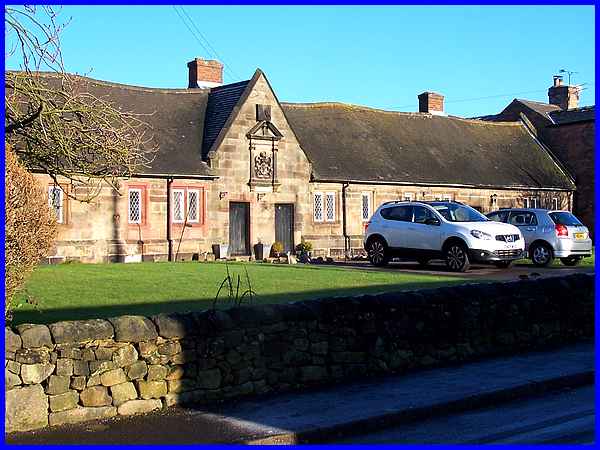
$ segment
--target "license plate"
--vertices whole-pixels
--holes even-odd
[[[585,233],[575,233],[575,239],[580,240],[581,240],[585,239]]]
[[[516,244],[506,244],[505,247],[507,249],[511,249],[509,250],[515,249],[517,248]]]

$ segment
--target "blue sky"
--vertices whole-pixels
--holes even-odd
[[[339,101],[392,110],[413,111],[417,109],[417,95],[427,89],[446,95],[446,110],[450,114],[468,117],[498,112],[515,97],[547,102],[547,90],[555,73],[562,67],[576,72],[575,83],[588,83],[580,104],[594,104],[594,6],[446,6],[332,7],[308,6],[184,6],[186,11],[209,44],[203,47],[186,27],[172,6],[64,6],[60,16],[73,18],[61,37],[67,70],[114,82],[154,87],[187,87],[187,62],[195,57],[214,57],[213,50],[227,66],[225,83],[250,78],[258,66],[265,72],[281,101]]]

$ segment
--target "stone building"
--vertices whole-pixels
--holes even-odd
[[[55,209],[60,223],[58,239],[51,260],[78,259],[85,262],[191,259],[211,251],[213,244],[228,244],[230,255],[252,255],[254,243],[281,241],[288,252],[303,239],[312,242],[315,253],[337,257],[361,252],[363,228],[376,207],[385,201],[401,199],[425,200],[450,199],[464,202],[484,211],[526,203],[571,208],[574,184],[570,175],[522,122],[488,122],[445,115],[442,95],[428,92],[419,95],[420,112],[402,113],[336,103],[280,103],[265,74],[258,69],[250,80],[221,86],[223,65],[215,61],[197,59],[189,63],[189,89],[152,89],[81,78],[81,83],[94,94],[109,100],[124,110],[148,114],[146,119],[158,144],[158,155],[150,167],[121,182],[119,193],[107,186],[91,204],[75,202],[62,192],[85,187],[55,185],[44,174],[37,175],[48,188],[49,204]]]
[[[499,114],[480,118],[489,121],[501,121],[524,122],[536,136],[565,167],[572,176],[576,185],[576,191],[573,200],[573,211],[590,230],[590,234],[593,235],[595,221],[594,208],[595,174],[594,167],[595,145],[595,106],[578,107],[580,88],[576,86],[564,85],[562,76],[554,76],[553,84],[548,90],[549,103],[544,103],[520,99],[515,99]]]

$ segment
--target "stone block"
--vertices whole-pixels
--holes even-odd
[[[49,329],[46,325],[26,324],[21,324],[16,327],[22,340],[22,344],[24,348],[33,348],[46,347],[53,348],[53,344]]]
[[[128,366],[134,363],[138,360],[138,353],[133,345],[127,345],[116,350],[112,356],[113,362],[119,367],[123,367]]]
[[[74,368],[74,364],[73,360],[65,358],[59,358],[56,362],[56,374],[60,376],[69,376],[73,375]]]
[[[117,408],[113,406],[104,406],[102,407],[80,407],[65,411],[51,413],[48,417],[50,426],[55,426],[60,425],[71,424],[88,421],[104,419],[116,416],[117,412]]]
[[[90,375],[89,364],[87,361],[79,360],[74,360],[73,363],[73,371],[74,375],[79,376],[86,376]]]
[[[48,384],[46,389],[46,393],[52,395],[62,394],[68,391],[70,386],[70,381],[71,381],[69,376],[65,376],[51,375],[48,381]]]
[[[197,378],[199,388],[208,389],[216,389],[220,387],[221,383],[221,371],[217,368],[213,369],[205,370],[199,372]]]
[[[103,373],[117,368],[116,364],[112,361],[89,361],[90,372],[92,376],[99,375]]]
[[[126,375],[129,380],[141,379],[146,375],[148,371],[148,367],[145,361],[137,361],[136,362],[125,368]]]
[[[110,405],[113,402],[108,392],[108,389],[104,386],[93,386],[85,389],[80,393],[80,397],[81,401],[84,406],[89,406],[94,407]]]
[[[158,346],[158,352],[160,355],[171,356],[181,352],[182,350],[181,345],[179,342],[175,341],[168,341],[163,344],[159,345]]]
[[[127,382],[126,376],[122,368],[110,370],[101,374],[100,377],[101,384],[104,386],[112,386],[123,383]]]
[[[49,402],[51,412],[56,412],[68,410],[77,407],[79,396],[78,392],[72,390],[61,394],[49,396]]]
[[[158,348],[157,344],[154,342],[139,342],[138,346],[142,357],[147,357],[157,352]]]
[[[5,351],[10,352],[15,352],[22,347],[22,342],[21,337],[17,334],[9,327],[5,327]]]
[[[13,373],[18,375],[20,374],[21,364],[15,361],[13,361],[7,360],[9,361],[5,361],[6,367],[9,371]]]
[[[152,317],[152,319],[156,325],[159,335],[165,338],[183,338],[188,334],[192,334],[194,327],[193,317],[190,315],[173,313],[175,314],[160,314]]]
[[[146,400],[131,400],[124,403],[119,406],[117,411],[119,415],[127,415],[142,414],[157,410],[162,408],[162,404],[161,400],[155,399],[148,399]]]
[[[201,402],[206,399],[206,391],[202,390],[194,390],[192,391],[180,392],[176,392],[170,393],[166,395],[164,400],[165,406],[169,407],[175,405],[179,405],[192,404]]]
[[[100,375],[94,375],[87,378],[86,388],[87,387],[89,387],[101,385]]]
[[[169,372],[168,367],[161,365],[149,365],[148,370],[147,381],[159,381],[165,379]]]
[[[99,347],[94,351],[95,357],[95,359],[100,361],[111,360],[116,349],[115,348],[107,347]]]
[[[50,352],[46,349],[42,348],[36,349],[21,349],[16,351],[15,356],[15,360],[20,363],[25,364],[36,364],[49,363],[51,360]]]
[[[113,327],[109,321],[101,319],[90,319],[92,320],[70,321],[59,322],[49,325],[50,331],[54,340],[57,344],[66,343],[80,343],[95,340],[111,339],[114,335]]]
[[[167,380],[174,380],[182,378],[189,372],[190,376],[192,372],[191,367],[187,370],[182,367],[184,366],[179,365],[177,366],[170,366],[168,369],[168,373],[165,378]]]
[[[168,386],[168,393],[176,393],[194,390],[198,388],[198,384],[196,380],[188,379],[178,379],[174,380],[167,380]]]
[[[57,348],[59,352],[61,358],[66,358],[76,360],[81,360],[82,358],[82,353],[81,349],[73,347],[69,345],[64,346],[58,345],[57,344]]]
[[[323,381],[328,378],[328,374],[326,368],[322,366],[305,366],[300,368],[300,381],[305,382],[314,382]]]
[[[95,353],[93,349],[91,348],[86,348],[82,350],[82,359],[85,361],[95,361],[96,359]]]
[[[165,396],[167,393],[167,385],[166,381],[148,381],[139,380],[137,383],[138,390],[142,399],[146,399],[159,398]]]
[[[43,363],[39,364],[22,364],[21,369],[21,377],[24,384],[38,384],[47,379],[54,372],[55,365],[47,363]]]
[[[118,407],[120,405],[130,400],[136,399],[138,394],[135,387],[133,383],[129,382],[125,382],[120,384],[114,385],[110,387],[110,391],[113,399],[113,404]]]
[[[79,391],[85,389],[86,385],[86,377],[84,376],[75,376],[71,378],[71,382],[70,387]]]
[[[5,393],[5,432],[27,431],[44,427],[48,425],[48,399],[41,385],[35,385],[10,390]]]
[[[8,368],[5,368],[5,390],[7,390],[20,385],[22,384],[21,378],[16,374],[8,370]]]
[[[158,336],[156,328],[153,322],[149,319],[143,316],[136,316],[128,315],[109,319],[114,328],[115,334],[115,340],[119,342],[138,342],[156,339]]]

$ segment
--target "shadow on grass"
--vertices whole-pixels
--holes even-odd
[[[115,317],[121,315],[140,315],[149,316],[161,313],[199,311],[211,309],[214,296],[184,299],[177,299],[170,301],[96,306],[90,305],[85,307],[30,310],[18,310],[14,312],[13,325],[28,323],[51,323],[66,320],[78,320]],[[325,289],[297,292],[283,292],[276,294],[261,295],[259,291],[254,298],[253,304],[279,304],[305,300],[313,300],[322,298],[403,291],[419,289],[426,289],[461,284],[469,281],[462,279],[424,282],[373,285],[362,288],[337,289]],[[226,309],[236,306],[221,299],[217,303],[217,309]],[[254,288],[259,290],[260,286]]]

